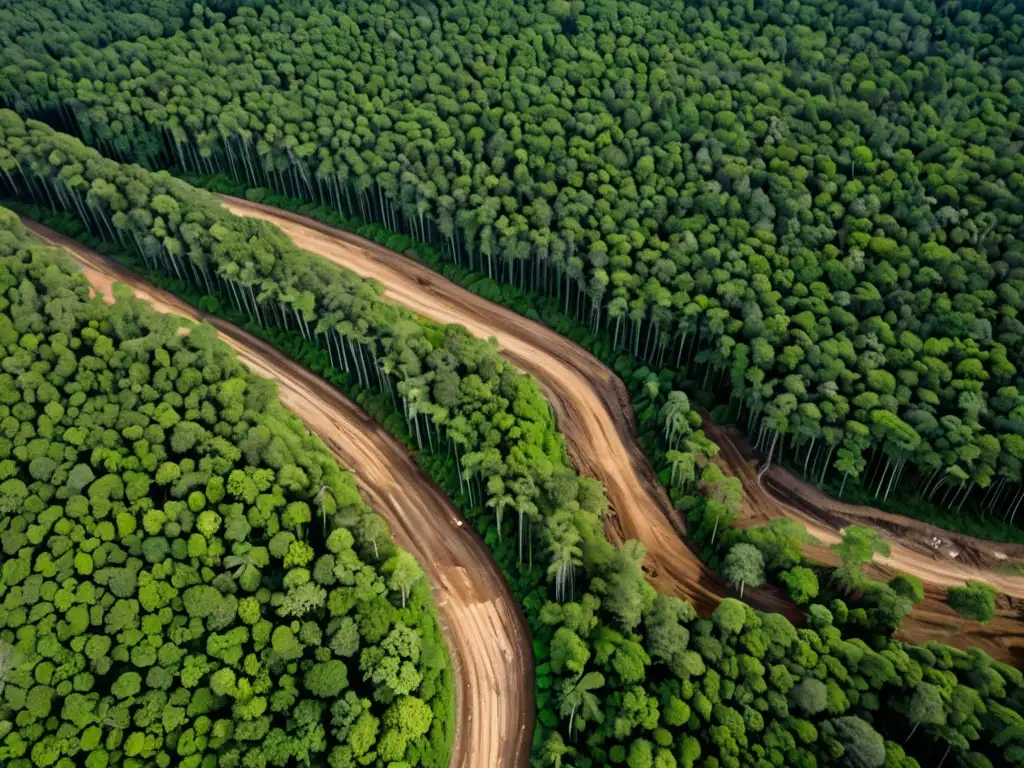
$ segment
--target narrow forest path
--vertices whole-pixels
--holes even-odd
[[[228,323],[195,310],[185,302],[143,281],[137,275],[71,240],[23,218],[24,223],[43,240],[68,250],[82,265],[92,288],[110,299],[114,282],[126,283],[159,311],[210,323],[253,373],[277,382],[280,401],[320,437],[343,467],[353,470],[363,499],[390,524],[398,545],[412,553],[422,565],[433,588],[455,675],[456,727],[451,768],[491,766],[528,767],[534,723],[534,670],[530,637],[524,617],[484,542],[468,524],[459,526],[460,516],[443,492],[427,477],[404,447],[355,404],[322,380],[266,343]]]
[[[234,214],[260,217],[279,226],[299,247],[382,283],[387,298],[435,321],[460,324],[479,337],[495,336],[503,354],[524,371],[535,377],[555,409],[572,458],[580,471],[605,483],[614,515],[609,521],[609,533],[614,539],[637,538],[645,544],[654,586],[691,601],[704,614],[731,592],[718,575],[711,571],[681,539],[685,537],[685,522],[671,504],[640,445],[629,394],[621,380],[594,356],[550,329],[465,290],[416,261],[360,237],[297,214],[226,196],[223,205]],[[935,639],[960,647],[982,647],[995,657],[1024,663],[1024,622],[1017,621],[1017,605],[1004,606],[989,626],[965,625],[943,602],[945,587],[973,579],[988,581],[1014,599],[1024,598],[1024,580],[905,547],[897,540],[921,524],[908,518],[889,517],[903,522],[903,529],[886,527],[882,531],[894,546],[893,556],[881,566],[887,573],[896,570],[917,574],[926,582],[927,600],[904,621],[900,636],[916,641]],[[733,441],[727,441],[741,458],[737,459],[723,446],[722,468],[740,477],[746,491],[742,518],[796,517],[824,540],[835,540],[843,524],[837,516],[827,520],[797,509],[757,484],[755,474]],[[795,608],[778,590],[746,590],[746,597],[759,608],[795,615]],[[783,471],[772,475],[784,486],[792,476]],[[723,435],[714,428],[708,434],[718,442]]]

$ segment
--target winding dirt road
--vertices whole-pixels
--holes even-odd
[[[267,344],[234,326],[199,312],[175,297],[144,282],[140,277],[73,241],[28,220],[22,222],[45,241],[66,249],[80,262],[93,289],[110,299],[114,282],[130,284],[137,295],[161,311],[212,324],[251,372],[277,382],[281,401],[323,440],[341,465],[353,470],[361,493],[370,506],[387,520],[399,545],[413,554],[424,568],[435,593],[441,624],[453,661],[456,691],[456,730],[451,763],[452,768],[491,766],[523,768],[528,765],[534,719],[532,646],[525,620],[483,541],[462,520],[443,492],[433,484],[405,449],[361,409],[322,380]]]
[[[782,466],[774,465],[765,472],[760,487],[756,480],[758,458],[739,428],[718,425],[704,418],[705,433],[720,446],[719,463],[727,471],[740,477],[744,485],[747,504],[744,510],[744,524],[760,524],[771,518],[784,515],[802,522],[811,534],[826,544],[838,542],[841,528],[857,524],[871,525],[886,534],[892,551],[891,557],[880,564],[914,573],[927,582],[940,586],[960,585],[964,580],[982,578],[1005,595],[1018,599],[1024,598],[1024,576],[1000,573],[996,569],[1001,564],[1024,560],[1024,546],[983,540],[963,534],[956,534],[914,519],[835,499]]]
[[[280,226],[299,247],[383,284],[387,298],[437,322],[461,324],[476,336],[495,337],[504,356],[537,379],[555,410],[571,456],[582,473],[598,478],[606,487],[614,515],[609,518],[609,534],[613,539],[636,538],[644,543],[654,586],[689,600],[705,615],[731,591],[685,544],[685,522],[669,501],[638,442],[636,426],[628,392],[620,379],[594,356],[553,331],[459,287],[418,262],[369,241],[300,215],[234,198],[222,198],[231,213],[259,217]],[[987,580],[1014,598],[1024,598],[1024,579],[997,574],[904,546],[890,534],[894,554],[882,567],[917,574],[926,582],[927,601],[904,621],[902,636],[915,642],[935,638],[959,647],[981,647],[997,658],[1024,663],[1024,623],[1015,620],[1017,605],[1004,608],[989,626],[965,625],[943,602],[944,588],[971,579]],[[801,520],[823,541],[835,541],[842,526],[836,519],[826,521],[784,502],[758,485],[749,459],[723,449],[722,468],[740,477],[746,489],[743,518],[790,516]],[[799,612],[777,589],[746,590],[745,597],[759,608],[798,616]],[[889,515],[911,527],[916,521]],[[722,437],[713,431],[709,435],[717,441]]]
[[[613,515],[608,517],[608,532],[613,540],[638,539],[647,547],[646,567],[653,576],[650,581],[660,590],[688,600],[705,616],[730,592],[724,581],[679,540],[685,533],[685,522],[671,504],[638,442],[629,393],[618,377],[586,351],[547,328],[461,288],[410,259],[358,237],[295,214],[233,198],[224,198],[225,207],[234,214],[260,217],[279,226],[301,248],[381,283],[388,299],[436,322],[460,324],[477,337],[496,337],[503,356],[537,379],[547,400],[553,405],[573,461],[582,473],[597,478],[605,485]],[[801,612],[777,590],[767,588],[745,591],[746,599],[761,609],[785,613],[798,620]]]

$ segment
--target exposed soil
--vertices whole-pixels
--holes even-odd
[[[718,575],[705,566],[688,545],[682,516],[673,509],[637,440],[637,430],[628,392],[617,376],[592,355],[555,332],[457,286],[416,261],[371,242],[297,214],[233,198],[224,198],[225,206],[234,213],[264,218],[280,226],[300,247],[383,284],[386,296],[419,314],[446,323],[460,323],[476,336],[496,338],[503,355],[536,378],[555,410],[572,458],[582,472],[597,478],[606,486],[612,511],[607,530],[613,539],[638,538],[647,548],[646,568],[659,589],[691,600],[703,615],[732,592]],[[722,446],[722,468],[741,477],[747,494],[742,517],[758,521],[782,515],[798,518],[825,544],[837,541],[839,530],[854,520],[879,526],[893,544],[893,553],[882,568],[917,573],[926,583],[927,601],[905,620],[900,635],[915,642],[933,638],[960,647],[982,647],[996,658],[1024,663],[1024,623],[1015,620],[1020,607],[1011,600],[1024,597],[1024,581],[947,557],[943,562],[921,548],[921,537],[938,536],[974,553],[989,548],[1013,558],[1016,548],[979,541],[972,548],[966,537],[956,537],[908,518],[840,504],[780,468],[768,471],[765,487],[758,486],[753,463],[722,429],[706,422],[709,435]],[[993,623],[983,627],[963,621],[943,603],[944,588],[968,579],[986,580],[1009,595]],[[777,589],[746,590],[745,597],[756,606],[798,618],[800,612]],[[826,560],[832,554],[820,547],[815,553]]]
[[[812,484],[776,463],[763,474],[762,483],[775,500],[788,502],[786,515],[800,517],[809,527],[815,523],[834,532],[851,524],[870,524],[887,534],[895,550],[912,550],[928,559],[940,562],[950,584],[957,584],[967,578],[976,578],[979,571],[986,571],[986,581],[1008,594],[1024,598],[1024,576],[1003,577],[997,572],[1011,564],[1024,562],[1024,545],[995,542],[949,531],[913,518],[890,513],[871,507],[853,504],[831,497]],[[758,455],[742,432],[734,426],[720,426],[710,421],[705,414],[704,427],[707,434],[719,444],[721,461],[732,473],[743,475],[745,484],[756,483],[756,462],[765,458]],[[773,511],[752,505],[745,512],[750,520],[762,520]]]
[[[456,731],[451,763],[452,768],[487,766],[527,767],[534,723],[534,665],[530,639],[525,620],[482,539],[466,524],[441,490],[420,469],[408,452],[358,406],[271,346],[232,325],[197,311],[177,298],[146,283],[131,272],[47,228],[25,220],[25,224],[45,240],[69,250],[82,264],[92,287],[109,299],[115,281],[131,285],[137,295],[160,311],[210,323],[252,372],[277,382],[280,400],[326,443],[341,465],[354,471],[362,496],[390,525],[398,544],[416,556],[432,585],[454,669],[456,689]]]
[[[301,248],[382,283],[385,297],[437,322],[458,323],[480,338],[496,337],[502,354],[536,379],[555,411],[572,458],[581,472],[598,479],[606,486],[612,515],[608,518],[607,530],[612,540],[639,539],[647,548],[646,568],[657,588],[691,601],[702,614],[707,615],[730,591],[724,581],[679,540],[685,536],[685,522],[671,504],[639,444],[629,394],[621,380],[591,354],[547,328],[461,288],[405,256],[299,215],[227,197],[226,206],[232,213],[262,217],[280,226]],[[782,612],[797,620],[802,613],[774,589],[747,590],[744,597],[761,609]]]
[[[742,478],[745,490],[745,502],[740,514],[745,525],[760,524],[773,517],[785,516],[797,519],[807,527],[808,531],[826,545],[839,541],[839,531],[850,525],[871,525],[883,533],[892,550],[892,556],[876,563],[881,569],[898,570],[917,575],[930,584],[942,587],[962,584],[967,579],[983,580],[1018,602],[1024,597],[1024,576],[1002,574],[997,570],[1024,557],[1024,546],[985,541],[961,534],[955,534],[911,518],[888,513],[869,507],[845,503],[829,496],[783,467],[774,465],[765,472],[759,485],[757,481],[757,459],[736,427],[722,427],[705,418],[705,431],[721,448],[718,460],[723,469]]]

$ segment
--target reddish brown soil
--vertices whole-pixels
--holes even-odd
[[[729,587],[680,540],[685,534],[685,523],[668,498],[639,445],[629,394],[622,382],[594,356],[545,327],[463,289],[408,258],[364,240],[295,214],[230,198],[225,206],[235,214],[259,216],[278,225],[302,248],[383,284],[385,297],[437,322],[461,324],[479,338],[496,337],[502,354],[539,381],[544,394],[554,408],[572,458],[582,473],[595,477],[605,485],[613,514],[608,521],[608,531],[613,540],[638,539],[647,547],[646,566],[657,588],[691,601],[703,615],[709,614],[722,598],[731,594]],[[801,612],[776,589],[746,590],[745,597],[759,608],[785,613],[798,620]]]

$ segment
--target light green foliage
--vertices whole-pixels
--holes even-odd
[[[1005,0],[973,10],[962,3],[584,3],[560,1],[436,6],[341,4],[203,15],[175,40],[105,48],[103,54],[59,40],[31,47],[40,70],[0,80],[12,104],[60,115],[109,152],[209,171],[212,167],[429,237],[470,267],[556,295],[566,311],[612,333],[613,345],[684,368],[707,384],[728,380],[768,461],[782,449],[809,476],[862,480],[878,496],[920,479],[937,500],[973,501],[1005,484],[1012,500],[1023,454],[1012,425],[1020,408],[1019,156],[1014,139],[1021,89],[1014,76],[1019,19]],[[539,721],[565,735],[541,740],[544,760],[575,765],[677,762],[722,766],[876,765],[881,730],[903,726],[899,708],[925,672],[984,689],[987,713],[1020,706],[1002,690],[1012,676],[978,658],[925,649],[911,664],[881,636],[876,653],[849,642],[816,610],[803,631],[730,605],[708,621],[674,615],[643,589],[632,567],[600,537],[601,499],[569,470],[543,399],[479,341],[408,318],[344,273],[306,259],[269,227],[233,222],[193,189],[134,170],[131,182],[79,146],[34,125],[28,138],[13,124],[3,167],[20,195],[90,210],[94,232],[148,244],[139,258],[205,292],[202,267],[230,282],[232,304],[288,313],[290,331],[321,340],[321,352],[364,388],[394,386],[371,365],[397,372],[394,393],[418,448],[442,443],[456,459],[458,492],[493,519],[486,536],[502,552],[542,564],[561,611],[544,610],[546,628],[574,632],[591,650],[581,669],[556,673]],[[706,536],[713,541],[737,502],[736,485],[698,461],[710,453],[681,443],[698,434],[668,410],[664,415],[674,490],[699,482],[707,495]],[[403,635],[383,647],[393,624],[384,581],[358,587],[375,596],[357,626],[372,647],[359,647],[361,673],[383,666],[390,694],[410,684]],[[403,760],[416,753],[399,730],[360,718],[360,737],[331,761]],[[945,734],[959,756],[987,746],[1012,723],[994,715]],[[785,683],[825,681],[828,708],[805,719],[769,681]],[[181,403],[158,414],[174,449],[196,450],[198,417]],[[669,759],[661,751],[665,727],[649,714],[674,696],[690,705],[693,721],[679,727]],[[394,554],[374,518],[363,517],[356,552],[364,562],[385,562]],[[326,590],[332,621],[353,611],[358,601],[324,579],[324,570],[298,556],[285,567],[308,568]],[[252,474],[231,472],[224,491],[248,508],[267,492]],[[771,569],[795,566],[793,538],[772,533],[763,553]],[[319,523],[315,520],[268,546],[277,566]],[[651,409],[659,413],[664,382],[648,370],[635,370]],[[268,445],[257,432],[235,441],[252,464]],[[275,462],[282,489],[303,487],[303,475]],[[859,624],[859,612],[835,604],[835,625]],[[317,636],[304,615],[292,638],[300,645]],[[96,504],[117,503],[117,489],[101,481]],[[848,553],[851,586],[864,559],[858,545]],[[526,607],[537,612],[543,600],[536,580]],[[284,501],[256,515],[283,517]],[[879,589],[893,616],[901,604]]]
[[[910,600],[916,604],[924,602],[924,587],[921,578],[911,574],[899,573],[889,581],[889,585],[897,594]]]
[[[374,3],[254,4],[218,0],[195,12],[189,2],[99,4],[46,1],[45,23],[33,23],[35,4],[21,1],[4,21],[0,46],[11,72],[0,84],[0,101],[26,111],[55,114],[108,153],[204,173],[215,170],[402,231],[396,245],[423,238],[492,279],[526,286],[557,297],[565,312],[612,334],[613,343],[648,359],[690,366],[707,387],[722,380],[756,417],[750,427],[771,454],[782,436],[795,439],[805,474],[860,479],[878,496],[909,480],[904,464],[917,464],[949,506],[989,488],[997,478],[1021,479],[1011,446],[1019,399],[1021,282],[1015,271],[1024,162],[1015,151],[1015,116],[1024,104],[1017,68],[1021,11],[1016,3],[739,3],[632,3],[612,8],[562,0],[388,8],[388,32],[376,29],[382,9]],[[180,226],[190,208],[167,189],[149,202],[164,260],[176,259],[179,274],[201,233]],[[91,209],[109,210],[121,230],[137,222],[137,210],[69,164],[69,195],[88,188]],[[446,404],[456,401],[451,384],[434,382]],[[692,68],[714,50],[714,74]],[[283,488],[302,476],[282,468]],[[294,294],[287,303],[305,310],[310,303]],[[210,226],[211,236],[225,242],[231,233]]]
[[[0,763],[6,767],[206,766],[216,753],[224,768],[323,763],[338,748],[361,760],[373,749],[380,718],[401,732],[405,765],[442,766],[450,698],[448,663],[421,570],[406,566],[389,573],[359,557],[373,548],[354,523],[373,516],[327,451],[277,400],[271,385],[248,374],[208,326],[179,335],[177,322],[125,296],[111,306],[89,298],[88,285],[66,256],[33,240],[10,213],[0,208],[0,371],[42,371],[56,383],[30,376],[0,380]],[[349,728],[333,729],[326,712],[351,683],[345,661],[359,650],[377,650],[400,663],[393,681],[360,680],[361,716]],[[340,597],[352,596],[329,645],[322,635],[332,621],[325,589],[305,567],[318,558],[316,572],[344,582]],[[312,526],[312,508],[331,506],[325,499],[344,499],[350,531],[327,519]],[[253,492],[251,513],[216,481],[241,473],[241,496]],[[411,557],[394,549],[386,526],[375,534],[393,558]],[[13,348],[5,333],[12,328],[34,339]],[[279,535],[284,549],[273,561],[269,549]],[[428,656],[421,648],[423,636],[436,643]],[[384,582],[390,575],[396,594],[389,596]],[[260,493],[275,501],[257,506]]]
[[[713,618],[715,625],[721,628],[724,633],[737,634],[743,629],[746,619],[746,610],[743,603],[731,598],[726,598],[714,611]]]
[[[765,572],[764,559],[759,549],[751,544],[739,543],[732,546],[726,555],[722,570],[723,575],[735,586],[739,586],[741,598],[746,585],[757,587],[763,585],[765,578]]]
[[[804,605],[819,595],[819,584],[816,574],[808,568],[801,566],[797,566],[782,573],[778,579],[788,588],[790,597],[799,605]]]
[[[348,686],[347,668],[341,660],[331,660],[312,666],[307,672],[304,680],[306,687],[313,695],[329,699],[336,697]]]
[[[833,545],[832,549],[840,556],[844,567],[857,568],[872,561],[876,553],[888,557],[890,553],[890,548],[876,529],[859,526],[851,526],[842,530],[842,540],[837,544]]]

